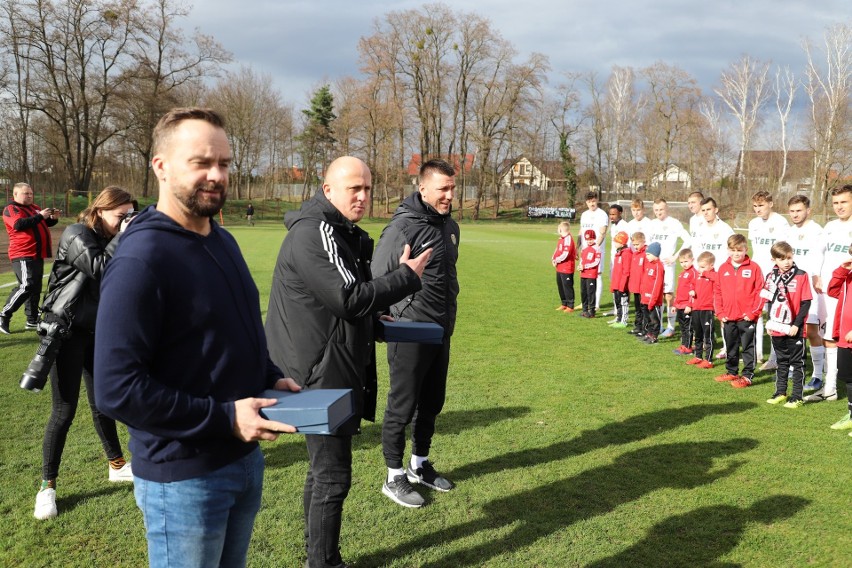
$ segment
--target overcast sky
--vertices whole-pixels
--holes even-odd
[[[458,12],[474,12],[491,20],[494,29],[517,48],[521,59],[536,51],[550,57],[552,86],[558,84],[562,72],[595,70],[605,79],[613,65],[640,68],[661,61],[681,67],[695,77],[704,91],[709,92],[717,83],[721,71],[744,54],[789,67],[801,77],[805,61],[801,43],[805,37],[820,45],[827,25],[852,21],[852,0],[454,0],[446,3]],[[305,107],[313,89],[345,75],[358,75],[358,39],[372,34],[375,20],[391,10],[420,9],[425,2],[358,0],[197,0],[187,23],[218,39],[234,55],[235,65],[250,64],[256,71],[271,74],[284,99],[293,103],[297,109]]]

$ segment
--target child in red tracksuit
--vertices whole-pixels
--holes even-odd
[[[645,336],[639,339],[648,344],[657,343],[661,324],[661,310],[663,302],[664,276],[664,267],[659,258],[661,251],[661,245],[657,242],[652,242],[647,247],[645,252],[646,260],[644,264],[644,273],[640,288],[642,304],[647,314],[647,319],[645,327]]]
[[[693,358],[686,363],[700,368],[713,369],[712,361],[714,342],[714,291],[717,273],[714,269],[715,257],[710,251],[701,252],[696,261],[696,275],[691,296],[690,310],[694,341]]]
[[[740,234],[733,234],[727,240],[729,259],[719,267],[717,281],[714,289],[716,316],[722,323],[725,344],[727,348],[726,361],[726,374],[714,378],[718,382],[730,382],[733,388],[745,388],[751,385],[754,372],[755,358],[755,343],[756,321],[762,311],[764,301],[760,293],[764,285],[764,280],[762,272],[758,265],[750,259],[747,253],[748,243],[746,237]],[[743,364],[742,375],[738,375],[740,352],[742,352]]]
[[[628,292],[633,295],[634,305],[634,326],[628,333],[640,337],[644,337],[645,333],[645,324],[647,317],[645,313],[644,307],[641,302],[641,282],[644,274],[645,252],[645,237],[644,233],[637,231],[631,236],[632,252],[632,257],[630,271],[628,278]]]
[[[631,267],[633,254],[627,246],[628,238],[627,233],[622,231],[616,234],[613,241],[619,247],[615,252],[610,283],[610,287],[613,294],[616,317],[615,321],[610,324],[612,328],[626,328],[628,315],[629,299],[628,281]]]
[[[840,420],[830,427],[835,430],[852,430],[852,258],[850,258],[833,271],[827,290],[828,295],[838,299],[834,321],[834,335],[837,339],[838,355],[838,381],[846,384],[848,411]],[[852,437],[852,431],[848,434]]]
[[[599,247],[596,243],[596,232],[592,229],[587,229],[583,236],[583,242],[589,244],[581,252],[580,256],[581,284],[581,299],[583,308],[582,317],[591,318],[595,318],[596,291],[597,279],[601,263],[601,252]]]
[[[777,241],[770,247],[770,254],[775,266],[766,278],[762,296],[768,303],[768,320],[765,327],[771,338],[777,361],[777,367],[774,394],[766,401],[770,404],[785,403],[783,407],[794,409],[804,405],[803,394],[803,386],[805,355],[805,342],[803,336],[803,330],[812,299],[810,279],[807,273],[796,266],[794,260],[794,250],[790,244],[784,241]],[[788,400],[787,395],[788,372],[792,374],[793,385],[792,394]]]
[[[552,263],[556,270],[557,285],[561,303],[556,309],[565,312],[573,312],[575,300],[573,277],[575,268],[576,248],[573,237],[570,232],[570,225],[568,221],[564,221],[559,224],[557,231],[560,238],[555,251],[552,256]]]
[[[677,322],[680,328],[681,344],[674,352],[679,355],[693,354],[692,344],[691,307],[691,293],[694,293],[694,285],[697,272],[693,265],[693,255],[691,249],[684,249],[679,252],[678,259],[682,269],[678,279],[675,297],[671,310],[676,313]]]

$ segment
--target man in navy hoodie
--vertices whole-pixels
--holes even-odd
[[[253,398],[267,388],[298,391],[299,387],[273,364],[268,355],[260,311],[258,292],[235,240],[211,219],[225,204],[231,155],[221,116],[209,109],[174,109],[162,117],[154,131],[152,167],[160,186],[158,204],[143,211],[129,226],[103,277],[96,329],[95,378],[96,405],[103,413],[127,424],[130,434],[136,501],[143,514],[151,566],[244,566],[254,520],[260,506],[264,461],[256,440],[274,440],[282,432],[294,432],[293,426],[261,418],[260,409],[275,403],[274,399]]]

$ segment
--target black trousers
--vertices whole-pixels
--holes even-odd
[[[727,350],[726,355],[726,373],[732,375],[740,375],[739,369],[740,351],[743,359],[743,368],[741,376],[752,380],[754,374],[755,360],[755,347],[756,325],[754,321],[739,320],[735,321],[728,321],[723,323],[723,333]]]
[[[76,413],[80,393],[81,377],[85,383],[86,393],[96,431],[108,459],[115,459],[123,455],[117,432],[116,422],[103,414],[96,408],[93,381],[94,334],[83,330],[74,330],[71,336],[63,342],[50,373],[52,396],[52,410],[45,432],[43,443],[43,458],[42,479],[47,480],[57,479],[62,455],[69,430]]]
[[[309,459],[309,465],[303,493],[303,503],[305,519],[305,529],[304,534],[309,568],[328,568],[338,566],[343,562],[339,550],[339,544],[344,500],[347,496],[351,486],[352,436],[322,435],[305,435]]]
[[[691,313],[691,322],[694,339],[694,356],[698,358],[702,358],[712,362],[714,347],[714,312],[711,310],[696,310]]]
[[[573,308],[575,304],[575,298],[573,274],[561,273],[557,272],[556,275],[557,286],[562,306]]]
[[[848,404],[848,410],[852,416],[852,349],[842,347],[838,347],[838,374],[837,376],[838,382],[842,382],[846,384],[846,389]]]
[[[32,258],[19,258],[12,261],[12,266],[16,276],[18,284],[11,292],[6,303],[0,311],[0,316],[11,318],[12,314],[24,305],[27,321],[31,323],[37,323],[39,310],[38,306],[42,288],[44,260]]]
[[[647,307],[641,303],[641,294],[637,293],[633,293],[634,305],[634,324],[633,331],[636,333],[642,332],[644,335],[645,331],[646,321],[648,316],[647,313]]]
[[[648,305],[642,304],[646,314],[645,327],[645,335],[654,337],[655,339],[660,334],[661,322],[661,314],[662,306],[658,306],[651,308]]]
[[[787,394],[788,373],[792,370],[792,376],[793,386],[791,400],[802,400],[803,394],[803,384],[805,360],[805,344],[806,340],[802,337],[778,336],[770,336],[773,348],[775,349],[778,367],[776,372],[775,391],[774,395]]]
[[[682,345],[691,349],[693,341],[692,318],[692,313],[686,313],[684,309],[677,309],[677,322],[680,328],[681,345]]]
[[[596,308],[596,300],[597,280],[592,278],[581,278],[581,298],[583,311],[594,315]]]
[[[627,323],[629,300],[629,292],[621,291],[616,290],[613,294],[614,300],[614,306],[616,313],[616,318],[618,322]]]
[[[384,458],[388,468],[397,469],[402,468],[405,449],[405,428],[411,423],[412,454],[419,456],[428,456],[437,418],[445,403],[447,374],[450,352],[450,340],[446,338],[441,345],[409,343],[388,343],[387,347],[390,376],[390,386],[382,429],[382,445]]]

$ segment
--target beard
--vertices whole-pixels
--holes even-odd
[[[213,185],[201,185],[194,188],[194,191],[184,193],[180,192],[176,193],[178,199],[194,216],[201,217],[211,217],[217,214],[223,207],[226,202],[227,192],[224,184],[217,184]],[[218,193],[211,193],[213,191]]]

